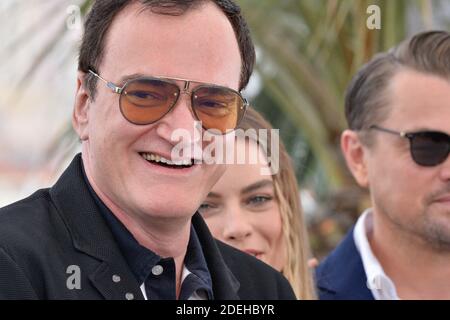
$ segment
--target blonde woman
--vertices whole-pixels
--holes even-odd
[[[214,236],[220,240],[239,249],[255,256],[281,272],[289,281],[298,299],[315,299],[316,295],[310,269],[307,264],[310,254],[308,237],[300,202],[298,187],[291,160],[280,140],[279,147],[279,160],[278,165],[268,160],[274,156],[271,149],[271,125],[258,113],[253,109],[249,108],[239,127],[244,130],[253,129],[258,133],[260,128],[268,130],[268,141],[264,144],[258,143],[258,137],[242,139],[237,136],[235,146],[236,154],[243,152],[259,152],[266,161],[260,161],[256,164],[247,162],[243,164],[228,164],[226,173],[213,188],[199,210]],[[262,170],[272,170],[273,175],[261,175]]]

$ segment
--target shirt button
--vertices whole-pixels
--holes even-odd
[[[115,283],[117,283],[121,281],[121,277],[118,275],[113,275],[112,277],[112,281]]]
[[[152,269],[152,274],[156,276],[158,276],[162,274],[163,272],[163,267],[160,265],[155,265]]]
[[[126,293],[125,298],[128,300],[133,300],[134,299],[134,295],[131,293]]]

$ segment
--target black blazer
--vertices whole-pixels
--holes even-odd
[[[316,279],[320,300],[375,300],[367,285],[367,279],[361,258],[355,244],[353,236],[354,228],[351,230],[339,245],[316,269]]]
[[[6,207],[0,209],[0,299],[143,299],[139,285],[126,262],[92,197],[83,178],[81,163],[81,156],[77,155],[70,165],[52,188],[39,190],[29,197]],[[214,297],[221,300],[236,299],[296,299],[288,282],[281,274],[255,258],[214,239],[200,216],[197,212],[193,217],[192,221],[202,246],[206,261],[212,277]],[[74,277],[80,275],[79,289]]]

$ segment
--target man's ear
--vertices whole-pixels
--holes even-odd
[[[89,136],[88,132],[88,128],[89,120],[88,114],[90,102],[90,97],[88,91],[85,87],[84,82],[85,73],[81,71],[78,71],[77,82],[77,87],[73,112],[72,117],[72,124],[74,129],[77,133],[79,137],[82,141],[87,140]]]
[[[368,187],[369,185],[368,172],[365,154],[367,150],[363,145],[358,135],[355,131],[349,130],[345,130],[341,136],[341,148],[346,161],[347,165],[358,184],[363,187]]]

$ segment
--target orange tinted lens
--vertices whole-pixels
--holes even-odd
[[[192,104],[194,111],[199,119],[202,123],[203,127],[207,129],[217,129],[223,133],[224,133],[228,130],[234,130],[244,114],[244,101],[238,93],[230,89],[221,87],[207,86],[202,86],[195,89],[192,98]]]
[[[162,118],[176,102],[179,94],[179,89],[175,84],[165,81],[157,79],[137,79],[129,82],[124,89],[121,97],[120,104],[121,111],[124,117],[129,121],[135,124],[147,124],[152,123]]]

